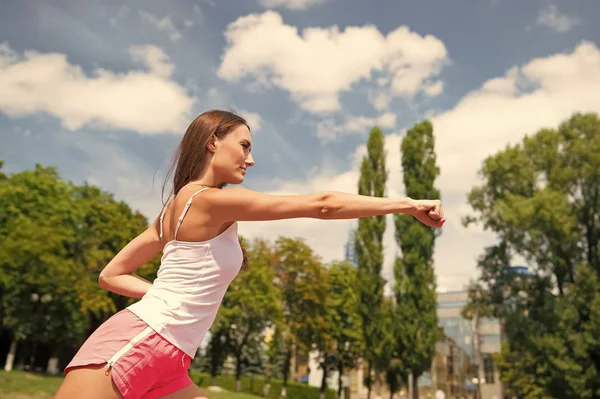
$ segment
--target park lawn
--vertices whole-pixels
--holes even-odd
[[[63,376],[51,376],[19,371],[12,371],[10,372],[0,371],[0,398],[5,399],[51,399],[58,389],[62,381]],[[226,391],[220,392],[214,392],[210,391],[206,388],[202,388],[209,399],[257,399],[258,397],[251,395],[240,393],[235,393]]]
[[[0,397],[8,399],[42,399],[51,398],[58,389],[62,381],[63,376],[51,376],[19,371],[12,371],[10,372],[0,371]]]

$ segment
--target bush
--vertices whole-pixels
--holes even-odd
[[[288,382],[287,389],[287,398],[292,399],[315,399],[319,397],[319,388],[292,382]],[[263,376],[241,376],[241,386],[242,392],[263,397],[264,384],[265,382]],[[211,378],[209,374],[196,371],[190,371],[190,377],[198,386],[206,388],[210,385]],[[235,391],[235,376],[216,376],[216,385],[228,391]],[[271,384],[268,399],[279,399],[283,384],[283,380],[271,379]],[[326,394],[326,399],[336,399],[336,392],[331,389],[327,389]]]

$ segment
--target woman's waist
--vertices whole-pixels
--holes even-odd
[[[185,311],[195,313],[194,310],[199,309],[212,309],[219,306],[223,298],[224,294],[217,290],[211,290],[207,289],[190,291],[175,291],[171,289],[166,289],[159,287],[153,285],[137,303],[139,307],[147,307],[157,309],[170,309],[185,312]]]

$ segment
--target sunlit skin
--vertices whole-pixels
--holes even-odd
[[[252,145],[252,139],[250,131],[246,125],[238,126],[222,139],[215,138],[208,144],[208,150],[212,155],[207,166],[196,179],[200,183],[209,187],[219,187],[225,184],[241,184],[244,180],[247,168],[254,165],[254,160],[251,153]]]
[[[254,165],[251,130],[241,122],[224,135],[215,133],[189,141],[186,151],[202,151],[200,164],[201,169],[192,181],[187,181],[165,207],[164,218],[161,228],[158,216],[150,227],[126,245],[103,269],[98,280],[100,288],[131,298],[142,298],[153,284],[136,275],[136,270],[159,254],[167,242],[174,240],[173,229],[189,198],[202,191],[190,205],[183,224],[177,234],[177,240],[189,242],[200,242],[214,238],[234,223],[240,221],[258,221],[308,218],[328,220],[351,219],[397,213],[410,214],[427,226],[440,229],[445,222],[442,203],[438,200],[416,200],[409,198],[383,198],[330,191],[299,195],[278,195],[262,193],[235,186],[243,183],[248,168]],[[64,399],[75,397],[83,391],[90,392],[90,397],[107,398],[121,398],[110,376],[106,374],[102,365],[92,365],[69,372],[54,399]],[[196,399],[205,398],[201,389],[193,384],[164,397],[168,399]],[[183,176],[194,176],[196,172],[183,169]],[[198,141],[207,142],[206,148],[197,148]],[[164,233],[163,240],[159,233]]]

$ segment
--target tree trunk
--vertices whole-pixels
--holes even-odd
[[[419,377],[414,375],[416,374],[411,374],[413,390],[413,399],[419,399],[418,378]]]
[[[372,388],[372,384],[373,382],[371,377],[372,367],[372,363],[369,359],[368,364],[368,371],[367,375],[368,383],[367,389],[368,387],[367,399],[370,399],[371,395]]]
[[[341,399],[342,397],[342,380],[343,368],[343,364],[341,360],[338,360],[338,399]]]
[[[319,399],[325,399],[325,395],[327,387],[327,370],[326,365],[322,362],[321,367],[323,372],[320,390]]]
[[[216,376],[212,375],[211,376],[211,380],[210,385],[212,386],[216,386]]]
[[[286,389],[289,376],[291,359],[292,353],[292,348],[290,347],[287,351],[285,361],[283,372],[283,381],[282,388],[280,396],[283,398],[287,397],[286,396]]]
[[[236,356],[236,387],[235,385],[236,392],[240,392],[241,390],[241,350]]]
[[[482,362],[481,345],[480,324],[480,320],[479,313],[475,312],[474,318],[475,342],[475,351],[477,370],[477,398],[481,399],[481,382],[484,376],[484,371]]]
[[[13,339],[11,342],[8,354],[7,355],[5,364],[4,369],[6,372],[10,372],[13,368],[16,353],[17,347],[17,340]]]
[[[52,351],[48,360],[47,364],[46,373],[50,374],[51,375],[57,375],[59,372],[58,364],[59,360],[56,350],[52,350]]]
[[[382,389],[381,372],[378,370],[376,370],[375,373],[375,384],[376,390],[375,388],[376,394],[378,399],[382,397]]]
[[[500,338],[499,336],[501,346],[503,342],[504,341],[505,329],[504,330],[505,325],[505,321],[503,318],[499,318]],[[499,384],[499,393],[500,398],[504,398],[505,396],[505,388],[504,384],[500,379]]]
[[[294,342],[292,345],[291,370],[291,377],[292,381],[297,382],[297,370],[298,364],[297,365],[298,352],[298,348],[297,346]]]

